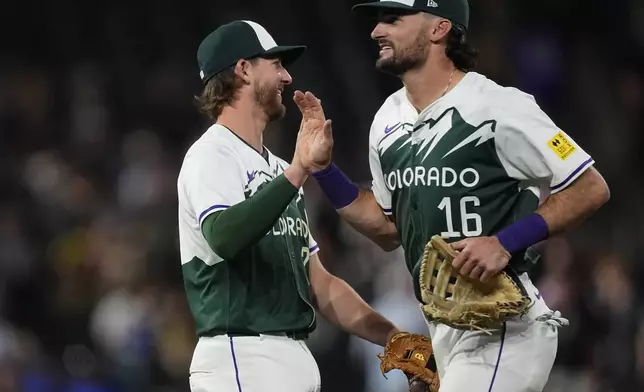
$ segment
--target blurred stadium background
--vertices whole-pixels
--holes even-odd
[[[63,1],[10,1],[0,11],[0,348],[0,391],[87,392],[188,392],[187,374],[195,339],[181,281],[176,228],[176,178],[183,153],[208,125],[195,109],[192,98],[200,89],[195,53],[200,40],[219,24],[243,17],[261,23],[282,43],[306,43],[310,50],[290,69],[296,87],[317,93],[334,123],[336,162],[356,180],[368,185],[367,138],[371,118],[386,96],[398,88],[398,81],[375,71],[376,46],[369,40],[370,24],[353,18],[349,8],[357,1],[287,0],[192,1],[71,2]],[[560,331],[559,356],[546,391],[644,391],[644,317],[641,299],[644,294],[644,211],[640,205],[644,193],[642,144],[644,132],[644,0],[542,0],[537,2],[502,0],[471,0],[472,20],[469,38],[482,51],[478,69],[500,83],[515,86],[533,94],[551,117],[593,155],[612,190],[612,200],[585,225],[540,247],[544,258],[532,275],[548,303],[569,318],[572,326]],[[408,330],[425,331],[410,291],[410,282],[399,252],[384,254],[343,224],[312,182],[306,186],[312,230],[322,248],[321,257],[331,271],[347,280],[376,308]],[[320,365],[324,391],[398,392],[407,390],[400,374],[385,380],[378,371],[377,347],[354,339],[323,322],[308,342]],[[299,121],[297,110],[289,99],[287,117],[266,132],[266,145],[274,152],[290,161]]]

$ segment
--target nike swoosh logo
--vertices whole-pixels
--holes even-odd
[[[539,291],[535,291],[535,295],[536,299],[540,300],[541,299],[541,295]]]
[[[386,126],[383,133],[388,134],[398,128],[400,128],[399,127],[401,123],[399,122],[391,126]]]

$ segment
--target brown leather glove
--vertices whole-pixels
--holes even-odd
[[[412,387],[417,388],[423,387],[418,383],[426,385],[427,389],[413,390],[416,392],[438,392],[439,386],[439,381],[438,374],[426,366],[432,360],[433,350],[430,339],[423,335],[404,332],[400,332],[391,336],[389,341],[384,349],[384,353],[377,355],[381,361],[380,367],[384,377],[390,370],[397,369],[403,371],[410,380],[410,392]]]
[[[423,305],[422,309],[429,320],[448,325],[454,328],[469,330],[478,330],[490,333],[489,329],[500,329],[504,322],[526,312],[531,304],[531,300],[521,285],[516,282],[506,273],[502,271],[486,284],[461,275],[450,265],[458,253],[439,236],[435,235],[426,245],[423,257],[421,261],[419,282]]]

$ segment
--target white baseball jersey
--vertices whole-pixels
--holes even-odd
[[[241,255],[239,260],[225,260],[213,251],[204,237],[201,227],[206,217],[249,199],[265,185],[284,171],[289,165],[268,151],[265,157],[228,129],[220,125],[213,125],[191,146],[186,155],[178,178],[179,232],[181,260],[187,295],[200,335],[214,330],[221,331],[281,332],[309,330],[314,329],[315,319],[308,279],[308,262],[310,255],[318,252],[318,246],[310,232],[301,189],[264,238]]]
[[[410,269],[414,267],[431,235],[441,233],[444,237],[453,239],[493,234],[517,219],[534,211],[547,195],[563,190],[594,163],[593,159],[546,115],[531,96],[514,88],[502,87],[476,72],[469,72],[452,90],[419,113],[409,102],[404,88],[389,96],[375,116],[370,132],[369,156],[375,197],[385,213],[394,215]]]
[[[391,95],[376,114],[371,128],[369,152],[374,194],[384,213],[393,215],[400,235],[408,267],[414,277],[416,295],[419,299],[418,270],[424,247],[432,235],[438,234],[451,239],[491,235],[524,216],[534,212],[547,196],[563,190],[594,163],[593,159],[540,109],[533,97],[514,88],[502,87],[478,73],[470,72],[452,90],[419,113],[409,102],[404,88]],[[513,320],[490,336],[478,331],[464,331],[431,322],[429,328],[441,383],[441,391],[514,391],[541,390],[547,381],[557,350],[557,333],[555,325],[561,321],[548,307],[527,274],[523,273],[518,278],[534,304],[526,316]],[[513,257],[509,264],[516,268],[523,260],[523,253]]]

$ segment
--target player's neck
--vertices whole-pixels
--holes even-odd
[[[267,118],[265,113],[254,105],[245,104],[239,101],[230,106],[225,106],[216,123],[223,125],[229,129],[253,148],[261,153],[263,150],[263,133],[267,125]]]
[[[446,58],[442,58],[434,61],[428,60],[423,67],[409,71],[402,76],[402,81],[405,86],[408,99],[418,112],[422,111],[455,87],[464,77],[465,73],[455,68],[454,64]]]

